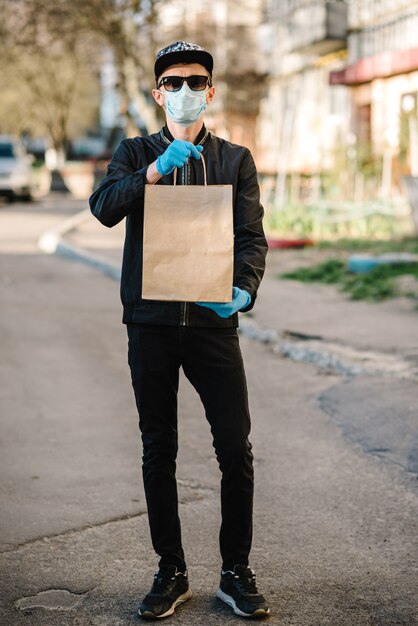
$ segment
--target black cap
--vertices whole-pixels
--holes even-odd
[[[171,65],[183,62],[188,63],[198,63],[204,66],[212,77],[213,67],[213,57],[209,52],[199,45],[183,41],[177,41],[162,49],[157,54],[154,69],[156,79]]]

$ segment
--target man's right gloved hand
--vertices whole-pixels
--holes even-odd
[[[171,143],[163,154],[159,156],[156,162],[156,167],[159,173],[164,176],[169,174],[177,167],[182,167],[188,160],[190,156],[200,160],[200,153],[203,149],[201,145],[195,146],[193,143],[176,139]]]

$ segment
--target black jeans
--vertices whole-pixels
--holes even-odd
[[[177,397],[180,365],[200,396],[211,431],[216,455],[222,475],[221,484],[221,506],[222,520],[219,538],[223,569],[230,569],[237,563],[248,565],[252,536],[253,493],[254,485],[252,445],[249,441],[250,420],[245,372],[236,328],[210,328],[183,326],[179,327],[141,324],[127,324],[129,342],[128,357],[139,416],[139,424],[143,446],[142,471],[153,547],[160,557],[159,566],[171,564],[184,569],[186,565],[182,546],[175,472],[178,446],[177,425]]]

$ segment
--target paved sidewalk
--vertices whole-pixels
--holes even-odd
[[[350,300],[349,296],[338,291],[337,287],[330,285],[308,283],[274,278],[278,274],[302,266],[309,266],[331,257],[344,256],[337,252],[311,249],[307,249],[298,251],[274,250],[269,251],[266,274],[259,292],[259,303],[254,312],[254,319],[264,326],[316,335],[362,349],[375,349],[383,352],[404,353],[416,357],[418,363],[418,312],[412,299],[404,298],[397,298],[378,303]]]
[[[96,257],[99,257],[121,268],[125,230],[125,220],[111,228],[102,225],[92,214],[87,221],[74,230],[65,235],[65,241],[72,245],[89,252]]]

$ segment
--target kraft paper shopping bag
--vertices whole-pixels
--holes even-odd
[[[233,235],[233,202],[232,185],[207,185],[205,162],[201,154],[205,185],[146,185],[145,190],[144,215],[142,295],[144,299],[190,301],[230,302],[232,298],[234,236]],[[174,182],[177,177],[174,171]]]

